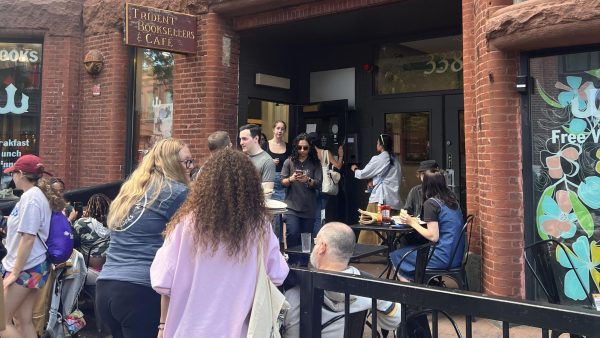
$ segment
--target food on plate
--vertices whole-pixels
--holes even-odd
[[[361,209],[358,209],[359,214],[359,223],[362,225],[368,224],[379,223],[382,221],[382,215],[378,213],[371,212],[365,211]]]

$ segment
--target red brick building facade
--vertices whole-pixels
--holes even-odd
[[[482,290],[487,293],[525,298],[525,273],[522,256],[526,233],[528,198],[524,186],[524,160],[522,114],[524,97],[515,90],[517,75],[524,74],[522,56],[528,52],[552,48],[588,45],[600,42],[597,34],[576,34],[596,30],[600,24],[600,6],[586,6],[585,10],[574,0],[531,0],[514,4],[512,0],[457,0],[462,46],[464,86],[457,93],[464,96],[464,149],[466,202],[467,212],[477,216],[472,245],[482,254]],[[131,47],[124,45],[124,1],[51,1],[46,5],[36,5],[28,1],[15,2],[3,0],[0,15],[0,41],[37,41],[43,43],[42,91],[39,153],[53,173],[66,178],[69,187],[81,187],[122,179],[127,173],[128,137],[130,100]],[[246,97],[242,97],[241,56],[246,52],[241,41],[254,30],[282,27],[312,19],[324,20],[340,14],[354,13],[387,6],[416,6],[414,1],[372,0],[291,0],[286,2],[267,0],[251,1],[239,0],[187,1],[130,1],[139,4],[197,16],[197,53],[190,55],[176,54],[174,60],[173,83],[173,135],[189,143],[193,153],[199,161],[207,155],[206,136],[216,130],[225,130],[235,136],[239,125],[244,124]],[[98,76],[89,75],[83,68],[83,56],[90,50],[99,50],[104,58],[104,68]],[[380,35],[372,41],[393,40],[394,36]],[[92,95],[95,84],[100,86],[100,95]],[[352,31],[356,41],[361,41],[357,31]],[[364,64],[372,64],[373,60],[365,59]],[[425,15],[415,11],[411,16]],[[407,31],[419,29],[406,26]]]

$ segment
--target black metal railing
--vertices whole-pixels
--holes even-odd
[[[79,188],[67,191],[64,195],[66,200],[73,204],[77,202],[85,206],[92,195],[99,193],[103,193],[112,200],[116,197],[123,182],[121,180],[109,183],[89,187]],[[8,201],[0,201],[0,209],[1,215],[9,215],[9,214],[18,200],[10,200]]]
[[[437,310],[467,316],[465,337],[472,337],[470,317],[486,318],[503,322],[503,337],[509,337],[509,323],[541,328],[541,335],[546,334],[548,330],[571,333],[586,336],[600,336],[600,312],[590,308],[560,305],[492,296],[452,289],[425,286],[390,280],[383,280],[326,271],[315,271],[302,268],[292,268],[291,272],[300,285],[301,298],[300,309],[300,337],[321,338],[321,315],[324,289],[346,294],[347,299],[349,294],[373,298],[371,313],[375,313],[376,299],[391,301],[401,303],[402,323],[406,323],[408,307],[417,307]],[[433,316],[432,330],[433,337],[437,337],[437,316]],[[371,326],[372,337],[378,337],[375,317]],[[400,328],[398,337],[405,338],[405,332]]]

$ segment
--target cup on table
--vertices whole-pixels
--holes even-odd
[[[302,248],[302,252],[306,253],[310,253],[311,249],[312,239],[312,233],[301,233],[301,240]]]

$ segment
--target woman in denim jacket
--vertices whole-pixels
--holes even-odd
[[[164,139],[156,143],[122,187],[118,195],[111,205],[107,221],[111,238],[106,260],[97,282],[96,304],[103,323],[110,327],[113,337],[137,337],[144,338],[157,336],[160,319],[160,296],[151,288],[150,277],[150,267],[157,251],[164,242],[163,235],[167,224],[187,196],[189,179],[187,171],[193,161],[188,147],[177,139]]]

